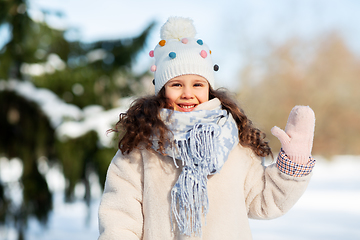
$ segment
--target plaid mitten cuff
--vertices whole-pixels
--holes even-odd
[[[291,161],[282,148],[278,155],[277,162],[277,168],[282,172],[288,175],[296,177],[302,177],[307,175],[310,174],[315,165],[316,161],[316,160],[309,156],[309,161],[305,164],[299,164]]]

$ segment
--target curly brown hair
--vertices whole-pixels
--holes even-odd
[[[163,87],[156,96],[148,96],[139,98],[133,102],[127,112],[120,114],[120,118],[114,129],[109,130],[120,133],[118,146],[123,154],[129,153],[141,143],[149,150],[152,146],[152,137],[155,136],[158,140],[158,151],[164,155],[165,146],[171,142],[168,136],[169,130],[160,117],[160,110],[163,108],[170,108],[167,100],[165,96],[165,88]],[[257,156],[265,157],[271,155],[272,157],[272,151],[267,141],[265,141],[266,134],[252,125],[252,121],[248,119],[244,112],[229,95],[228,91],[224,89],[219,89],[215,90],[210,87],[209,90],[209,99],[218,98],[222,104],[222,108],[232,115],[238,127],[239,133],[239,141],[242,146],[251,148]]]

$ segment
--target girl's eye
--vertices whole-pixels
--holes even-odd
[[[182,85],[179,83],[174,83],[170,86],[176,87],[180,87]]]
[[[195,83],[194,86],[197,87],[202,87],[204,85],[201,83]]]

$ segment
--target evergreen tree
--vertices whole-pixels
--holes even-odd
[[[76,105],[81,109],[87,106],[96,104],[102,106],[106,109],[112,109],[119,98],[134,95],[134,89],[140,86],[139,81],[145,73],[136,77],[130,70],[135,56],[141,51],[154,23],[150,24],[140,35],[134,38],[110,40],[106,40],[90,43],[83,43],[79,41],[70,42],[64,36],[66,31],[51,28],[44,22],[37,22],[30,18],[28,14],[26,0],[9,0],[0,2],[0,27],[6,25],[10,28],[10,40],[0,50],[0,82],[8,84],[11,79],[24,82],[31,82],[38,88],[44,88],[51,91],[64,101]],[[89,205],[90,199],[89,175],[92,171],[97,174],[102,185],[105,180],[106,170],[115,150],[99,144],[97,133],[89,132],[76,139],[60,140],[56,138],[55,131],[57,126],[51,123],[49,118],[35,101],[30,100],[12,89],[0,88],[0,155],[10,159],[16,157],[22,160],[23,166],[22,176],[20,182],[22,189],[22,202],[20,206],[16,205],[7,193],[8,183],[0,181],[0,224],[16,226],[18,233],[18,239],[25,239],[27,222],[30,217],[34,216],[45,225],[52,207],[52,195],[43,173],[39,172],[38,161],[40,157],[45,157],[50,164],[61,163],[64,175],[69,184],[66,189],[66,201],[74,201],[74,188],[77,183],[83,182],[86,190],[85,199]],[[31,69],[35,66],[42,70],[41,74],[31,74]]]

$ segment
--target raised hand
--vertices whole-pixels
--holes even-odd
[[[315,125],[315,115],[313,111],[310,107],[306,106],[295,106],[290,113],[285,130],[285,131],[276,126],[271,129],[272,134],[277,137],[280,141],[283,149],[291,161],[301,164],[306,164],[311,156],[311,152],[313,144],[314,131]]]

